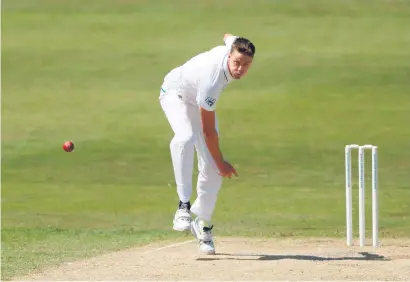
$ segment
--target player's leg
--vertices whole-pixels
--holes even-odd
[[[207,148],[203,134],[200,132],[195,144],[198,157],[198,169],[199,171],[197,185],[197,192],[198,196],[191,208],[191,211],[198,216],[191,224],[191,230],[198,240],[199,244],[199,248],[202,253],[209,254],[215,254],[215,249],[212,236],[212,229],[211,220],[216,204],[218,194],[222,184],[222,178],[219,174],[217,168],[209,151]]]
[[[179,205],[174,217],[173,225],[173,229],[179,231],[186,231],[190,229],[191,216],[190,213],[190,200],[192,192],[192,177],[194,162],[194,154],[195,136],[192,121],[193,107],[182,102],[175,93],[168,93],[161,98],[161,106],[167,118],[174,133],[174,136],[170,143],[170,150],[178,196],[179,196]]]

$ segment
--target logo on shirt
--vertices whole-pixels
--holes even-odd
[[[206,103],[211,107],[215,104],[216,100],[216,99],[209,97],[208,96],[205,100]]]

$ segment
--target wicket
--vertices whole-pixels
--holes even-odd
[[[351,149],[358,149],[358,163],[359,185],[359,229],[360,247],[365,247],[365,181],[364,172],[365,174],[364,155],[365,149],[371,149],[372,155],[372,239],[373,247],[377,247],[379,243],[378,234],[378,174],[377,146],[369,145],[362,145],[352,144],[345,146],[345,164],[346,186],[346,220],[347,242],[348,247],[353,245],[352,211],[352,192]]]

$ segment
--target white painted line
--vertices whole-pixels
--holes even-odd
[[[178,243],[173,244],[166,246],[161,247],[156,249],[150,250],[143,252],[145,255],[145,253],[149,253],[162,250],[165,249],[174,247],[186,244],[192,242],[196,241],[193,239],[194,240],[190,240]]]

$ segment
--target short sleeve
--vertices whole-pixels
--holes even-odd
[[[230,48],[235,40],[237,40],[235,39],[239,37],[236,36],[230,36],[226,38],[225,41],[225,45]]]
[[[213,70],[208,75],[204,75],[200,80],[197,96],[197,104],[201,107],[208,111],[214,111],[216,108],[216,104],[219,98],[222,88],[218,80],[219,73],[217,70]]]

